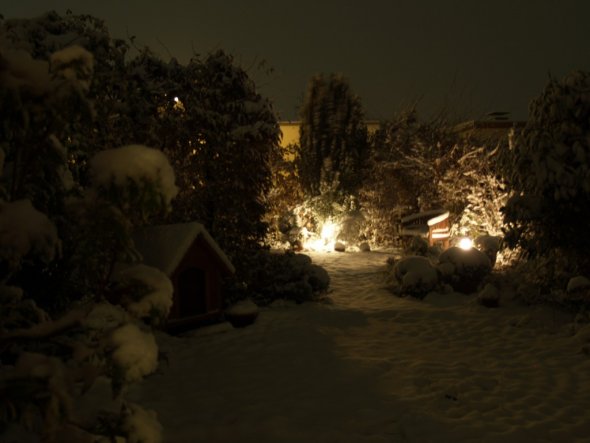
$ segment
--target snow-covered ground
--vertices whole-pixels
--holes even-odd
[[[302,304],[278,303],[262,310],[255,324],[240,330],[224,324],[196,330],[183,337],[158,336],[159,344],[169,359],[156,373],[132,389],[128,397],[156,411],[164,427],[164,442],[348,443],[406,442],[590,442],[590,358],[581,350],[590,336],[588,326],[573,334],[571,320],[546,308],[526,308],[507,303],[495,310],[476,305],[474,298],[456,294],[430,295],[423,301],[392,296],[384,287],[384,265],[388,254],[383,252],[310,254],[315,262],[330,271],[333,304]]]

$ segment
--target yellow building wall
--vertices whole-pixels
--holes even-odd
[[[299,142],[299,130],[300,122],[296,121],[285,121],[283,122],[279,122],[280,128],[282,135],[280,145],[281,147],[285,147],[291,144],[295,144]]]
[[[285,147],[291,144],[295,144],[299,143],[299,131],[300,121],[283,121],[279,122],[280,128],[282,135],[280,146]],[[369,133],[373,133],[378,129],[379,125],[379,121],[375,121],[371,120],[366,122],[368,131]]]

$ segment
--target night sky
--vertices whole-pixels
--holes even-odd
[[[53,8],[62,15],[69,8],[76,14],[87,13],[104,19],[114,37],[136,36],[138,43],[148,45],[166,59],[171,55],[185,62],[193,52],[204,54],[217,48],[231,52],[257,83],[262,94],[271,99],[282,120],[295,119],[309,78],[316,73],[340,72],[350,80],[353,90],[360,96],[368,119],[386,118],[416,102],[422,116],[430,116],[446,108],[450,110],[450,117],[460,119],[480,118],[490,111],[510,111],[514,119],[526,119],[529,101],[540,93],[550,74],[559,78],[575,69],[590,70],[590,2],[586,0],[499,0],[495,1],[439,0],[406,1],[384,0],[301,0],[297,1],[263,0],[152,0],[136,1],[114,0],[89,1],[57,0],[1,0],[0,12],[7,18],[33,17]],[[256,67],[263,60],[275,70],[271,73]]]

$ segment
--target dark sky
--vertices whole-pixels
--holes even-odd
[[[455,118],[479,118],[491,111],[510,111],[515,119],[526,119],[529,101],[540,93],[550,74],[559,78],[575,69],[590,70],[590,0],[499,0],[493,1],[467,0],[299,0],[295,1],[267,0],[132,0],[0,0],[0,11],[6,18],[35,16],[51,8],[62,14],[69,8],[75,13],[86,13],[105,19],[113,36],[135,35],[138,42],[150,46],[167,59],[169,54],[185,62],[194,51],[201,54],[217,49],[223,49],[231,53],[256,81],[262,93],[273,101],[281,119],[295,119],[308,81],[316,73],[340,72],[350,79],[353,90],[361,97],[368,119],[385,118],[417,101],[421,114],[428,116],[448,107]],[[262,59],[275,70],[271,75],[255,68]]]

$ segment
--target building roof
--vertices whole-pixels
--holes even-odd
[[[160,225],[142,228],[133,234],[133,239],[136,247],[142,256],[145,264],[155,267],[170,276],[178,266],[190,247],[199,236],[203,238],[230,272],[235,272],[235,268],[229,259],[202,224],[195,222],[174,224]]]
[[[453,127],[453,131],[457,133],[461,133],[469,131],[478,130],[503,130],[507,131],[513,128],[523,128],[527,122],[523,121],[495,120],[484,120],[480,121],[476,120],[469,120],[456,125]]]

